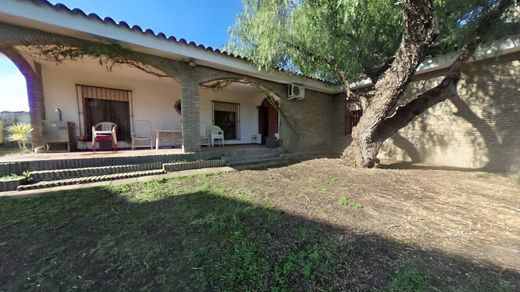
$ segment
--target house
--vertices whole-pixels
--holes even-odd
[[[259,144],[276,142],[284,152],[307,152],[340,153],[349,142],[352,119],[360,115],[359,111],[346,104],[341,87],[319,80],[281,71],[260,71],[246,59],[223,51],[134,26],[92,14],[87,15],[79,9],[70,9],[60,4],[54,5],[44,0],[19,0],[4,2],[0,8],[0,43],[15,49],[41,86],[41,92],[30,95],[31,119],[36,137],[42,134],[39,125],[45,120],[71,122],[79,149],[89,149],[91,145],[91,125],[103,121],[114,121],[118,126],[118,148],[130,148],[132,133],[138,121],[149,121],[158,141],[159,147],[181,144],[184,152],[197,152],[204,148],[203,138],[209,126],[218,125],[224,130],[226,145]],[[482,168],[492,161],[507,161],[506,170],[520,170],[519,130],[516,125],[520,124],[519,78],[520,66],[520,47],[517,39],[507,40],[507,46],[499,50],[486,52],[470,64],[461,85],[461,99],[465,105],[452,105],[448,102],[438,105],[409,126],[403,129],[384,146],[380,157],[395,159],[420,161],[460,167]],[[131,53],[133,63],[99,66],[99,59],[86,57],[76,60],[66,60],[60,63],[41,55],[41,50],[52,44],[92,46],[109,43],[116,44]],[[442,56],[431,61],[418,69],[416,79],[408,94],[425,87],[443,73],[450,56]],[[294,86],[302,91],[303,95],[292,95]],[[140,67],[138,60],[145,60],[150,66]]]
[[[88,58],[56,64],[54,60],[43,58],[26,46],[16,46],[27,61],[38,66],[41,76],[44,95],[41,107],[31,111],[42,110],[40,119],[58,120],[58,110],[62,113],[62,120],[74,123],[75,133],[79,140],[79,149],[90,148],[91,126],[97,122],[114,120],[118,125],[118,148],[128,148],[135,121],[150,120],[154,130],[182,130],[184,150],[189,151],[200,150],[200,137],[207,127],[216,124],[224,130],[227,145],[238,144],[265,143],[267,137],[278,137],[283,145],[289,149],[316,150],[327,148],[331,140],[330,110],[337,88],[324,82],[282,72],[262,72],[246,60],[228,53],[170,37],[121,22],[116,24],[111,18],[100,19],[96,14],[86,15],[79,9],[71,10],[62,5],[53,5],[46,1],[12,1],[0,7],[0,19],[5,43],[27,44],[28,39],[36,40],[40,37],[75,40],[94,42],[101,39],[119,44],[147,58],[156,58],[156,62],[167,61],[172,78],[160,78],[129,65],[119,65],[109,70],[99,65],[96,59]],[[289,101],[287,97],[287,86],[295,83],[305,87],[305,99],[300,101]],[[218,90],[209,88],[213,83],[231,79],[238,81]],[[309,111],[314,113],[314,119],[307,115]],[[37,45],[47,44],[36,41]]]

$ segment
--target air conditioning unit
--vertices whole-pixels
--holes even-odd
[[[288,96],[290,100],[299,100],[304,99],[305,95],[305,89],[303,86],[294,84],[290,84],[288,87]]]

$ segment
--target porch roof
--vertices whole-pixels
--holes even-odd
[[[53,4],[45,0],[17,0],[4,3],[0,8],[0,20],[9,23],[92,41],[97,41],[101,38],[115,41],[133,50],[145,53],[177,60],[193,60],[199,65],[284,84],[296,83],[301,84],[312,90],[327,93],[338,93],[342,91],[340,86],[330,84],[322,80],[307,77],[282,70],[266,71],[260,71],[247,58],[192,42],[166,35],[162,32],[156,33],[150,29],[143,29],[137,25],[131,26],[123,21],[116,23],[110,16],[103,19],[94,13],[86,14],[80,9],[71,9],[62,4]]]

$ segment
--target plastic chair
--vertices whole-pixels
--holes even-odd
[[[219,127],[215,125],[213,125],[210,130],[210,139],[211,147],[214,147],[215,143],[215,140],[219,140],[221,141],[220,143],[223,148],[224,144],[224,131]]]
[[[115,123],[109,122],[101,122],[92,127],[92,148],[95,153],[96,149],[96,142],[105,141],[112,141],[112,149],[117,152],[117,138],[116,134],[117,126]]]
[[[134,123],[134,130],[131,134],[132,138],[132,144],[131,148],[133,151],[135,147],[149,147],[153,150],[153,137],[151,121],[149,120],[135,120]],[[144,142],[144,144],[137,146],[138,142]]]

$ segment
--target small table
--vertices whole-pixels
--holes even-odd
[[[179,135],[182,140],[182,130],[156,130],[156,150],[160,150],[159,149],[160,136],[164,134],[174,136]]]

